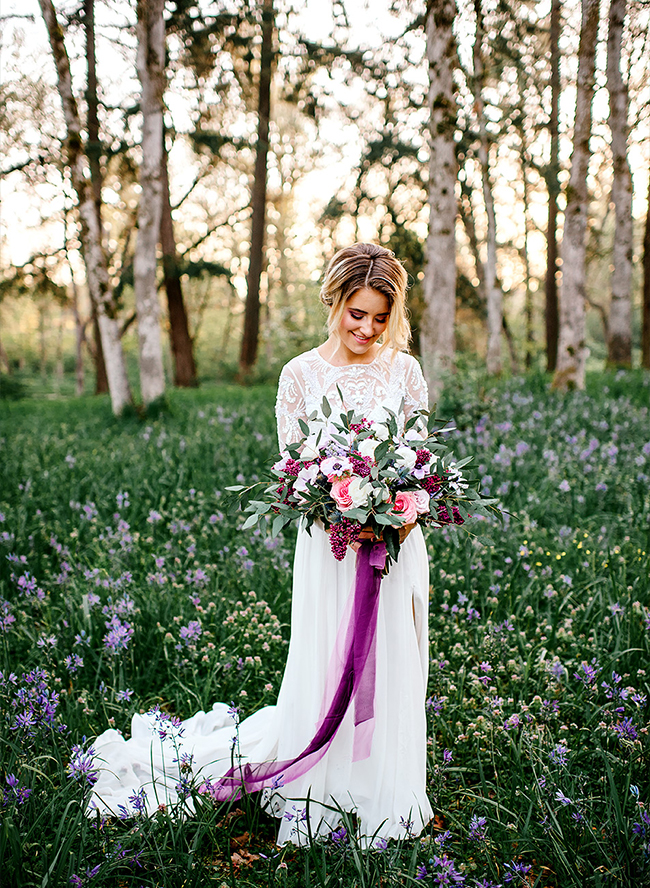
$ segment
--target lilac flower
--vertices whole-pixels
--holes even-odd
[[[133,694],[133,690],[127,688],[123,690],[118,691],[116,695],[116,700],[119,702],[130,702],[131,698]]]
[[[529,873],[533,866],[513,861],[512,862],[504,865],[504,883],[510,883],[516,879],[519,881],[524,882],[523,877]]]
[[[152,509],[149,513],[147,520],[148,523],[154,524],[160,522],[162,519],[162,515],[157,511]]]
[[[338,831],[332,831],[330,835],[331,841],[336,845],[340,847],[348,843],[349,840],[347,830],[345,826],[341,826]]]
[[[626,741],[630,742],[638,739],[638,733],[634,724],[631,718],[625,718],[612,727],[617,734],[621,743]]]
[[[203,630],[200,621],[196,620],[191,620],[187,626],[180,627],[180,636],[181,640],[187,647],[194,641],[198,639],[201,635]]]
[[[128,801],[138,813],[144,813],[146,810],[146,806],[147,794],[145,789],[142,787],[129,797]]]
[[[374,849],[381,853],[387,850],[388,844],[386,840],[382,838],[377,838],[374,843]]]
[[[455,863],[446,853],[439,856],[435,856],[433,860],[433,869],[431,874],[433,886],[442,886],[465,885],[465,876],[456,869]]]
[[[443,751],[443,761],[444,765],[447,765],[451,763],[453,759],[453,755],[451,751],[450,750],[445,748]]]
[[[572,489],[567,479],[563,479],[559,486],[559,490],[563,492],[568,492]]]
[[[98,512],[96,506],[94,502],[88,502],[82,507],[84,514],[84,516],[89,522],[98,516]]]
[[[67,768],[69,778],[79,782],[85,781],[89,786],[93,786],[97,781],[99,777],[99,770],[94,765],[95,750],[91,747],[84,751],[83,745],[75,745],[72,749],[72,755]]]
[[[192,786],[192,781],[191,777],[182,776],[175,786],[175,789],[180,798],[186,798],[190,794]]]
[[[103,637],[104,646],[109,653],[113,655],[126,650],[134,631],[132,627],[129,623],[121,621],[117,615],[113,615],[112,619],[104,623],[109,630]]]
[[[83,658],[82,658],[76,654],[71,654],[66,657],[64,661],[66,667],[71,674],[73,674],[77,672],[79,668],[82,668],[84,664]]]
[[[620,603],[616,602],[609,606],[610,613],[614,616],[616,616],[624,614],[625,609]]]
[[[567,806],[573,804],[571,799],[564,795],[562,791],[558,789],[555,795],[556,801],[560,802],[563,806]]]
[[[485,817],[480,817],[474,814],[470,822],[468,838],[472,841],[481,842],[485,840],[487,833],[487,821]]]
[[[15,802],[20,806],[27,802],[32,792],[32,789],[20,786],[18,778],[13,774],[7,774],[6,779],[7,787],[3,792],[2,806],[5,807],[11,802]]]
[[[582,662],[579,669],[583,671],[574,673],[574,677],[579,681],[585,684],[586,687],[593,687],[595,683],[601,668],[595,659],[593,659],[591,664],[589,664],[585,661]]]
[[[567,755],[568,751],[566,746],[562,744],[557,744],[549,754],[549,758],[553,763],[558,765],[561,767],[565,767],[567,763]]]
[[[420,865],[417,870],[417,872],[415,877],[417,880],[421,880],[425,878],[428,874],[427,870],[425,865]]]

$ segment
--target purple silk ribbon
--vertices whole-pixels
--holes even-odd
[[[290,783],[302,776],[321,760],[329,748],[353,699],[355,704],[355,733],[353,755],[354,761],[367,758],[370,752],[374,722],[374,707],[376,656],[376,632],[380,585],[387,554],[385,544],[364,541],[357,552],[354,598],[346,627],[342,627],[344,640],[339,657],[334,653],[328,674],[321,718],[312,739],[303,751],[294,759],[264,763],[236,765],[214,783],[208,782],[205,791],[217,801],[237,800],[244,793],[249,794],[267,788],[273,788]]]

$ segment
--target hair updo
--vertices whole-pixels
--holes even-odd
[[[321,301],[328,309],[328,333],[337,337],[340,323],[347,301],[358,291],[365,288],[371,289],[385,296],[389,306],[389,316],[386,328],[382,336],[381,349],[389,346],[397,350],[406,350],[410,337],[410,329],[406,309],[406,293],[408,278],[406,271],[392,251],[375,244],[358,243],[337,252],[328,265],[320,294]]]

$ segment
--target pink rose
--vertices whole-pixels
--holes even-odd
[[[352,478],[348,477],[347,479],[334,481],[331,488],[331,495],[338,507],[341,511],[350,510],[353,506],[353,501],[348,491],[349,486]]]
[[[422,489],[418,489],[412,493],[415,500],[417,511],[420,514],[428,513],[430,509],[430,498],[428,492]]]
[[[393,509],[393,513],[402,519],[403,524],[410,524],[416,522],[418,513],[415,496],[412,492],[403,491],[396,494]]]

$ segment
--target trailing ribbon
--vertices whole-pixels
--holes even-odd
[[[302,776],[322,759],[329,748],[353,699],[355,703],[355,733],[353,760],[367,758],[370,753],[374,720],[374,707],[376,656],[376,630],[381,578],[387,555],[385,543],[366,541],[360,545],[357,555],[354,599],[347,626],[342,628],[345,634],[341,657],[333,656],[329,669],[323,706],[325,712],[318,724],[315,735],[304,750],[296,757],[290,760],[233,766],[221,779],[206,784],[205,791],[217,801],[237,800],[244,792],[248,794],[267,788],[274,788],[292,782]],[[327,686],[335,689],[328,695]]]

